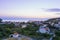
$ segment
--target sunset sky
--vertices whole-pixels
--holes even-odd
[[[35,18],[49,18],[56,17],[60,17],[60,0],[0,0],[0,16],[3,16],[1,17],[6,16],[10,16],[8,17],[12,16],[17,17],[22,17]]]

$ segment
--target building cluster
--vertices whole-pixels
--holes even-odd
[[[29,26],[32,22],[32,28],[33,26],[36,27],[33,25],[35,25],[39,26],[39,30],[38,31],[42,33],[50,33],[52,28],[60,30],[60,19],[54,19],[56,20],[48,21],[29,21],[25,23],[26,22],[9,22],[11,21],[7,22],[4,22],[0,23],[1,24],[11,24],[12,23],[16,26],[14,27],[19,27],[23,28],[28,27],[28,24]],[[33,23],[34,23],[35,24],[33,24]]]

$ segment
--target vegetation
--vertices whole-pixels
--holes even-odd
[[[29,23],[28,27],[24,28],[18,27],[13,27],[16,26],[12,23],[10,24],[0,24],[0,40],[1,38],[5,38],[10,37],[8,36],[14,32],[12,31],[16,31],[23,35],[29,36],[30,37],[39,39],[42,38],[50,38],[50,35],[49,34],[45,34],[37,33],[36,31],[38,30],[39,26],[38,26],[33,23]],[[56,30],[55,35],[56,33],[56,38],[55,36],[54,40],[60,40],[60,31]],[[32,27],[32,24],[34,24],[34,27]]]
[[[0,22],[1,24],[2,20],[0,17]]]
[[[40,38],[42,35],[43,37],[41,38],[45,37],[49,38],[48,37],[47,35],[46,37],[46,34],[41,35],[40,33],[36,33],[36,31],[37,31],[39,27],[38,26],[34,27],[32,27],[32,24],[28,25],[28,27],[24,28],[18,27],[14,27],[14,23],[12,26],[12,22],[11,24],[5,24],[1,25],[0,23],[0,38],[5,38],[10,37],[8,36],[14,32],[12,31],[16,31],[23,35],[24,35],[34,38]]]

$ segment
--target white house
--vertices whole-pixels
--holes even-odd
[[[27,25],[22,25],[22,29],[23,28],[27,27]]]
[[[47,25],[42,25],[44,26],[40,26],[39,31],[41,33],[45,33],[49,34],[50,33],[50,29],[47,27],[45,26]]]
[[[60,22],[57,23],[60,24]]]
[[[60,24],[54,24],[54,28],[55,27],[60,29]]]
[[[16,26],[20,26],[20,22],[14,22],[12,23]]]

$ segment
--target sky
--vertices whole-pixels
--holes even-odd
[[[25,17],[30,18],[47,18],[60,17],[60,0],[0,0],[0,17],[7,17],[5,16],[9,17],[7,16],[12,17],[24,17],[27,18]]]

